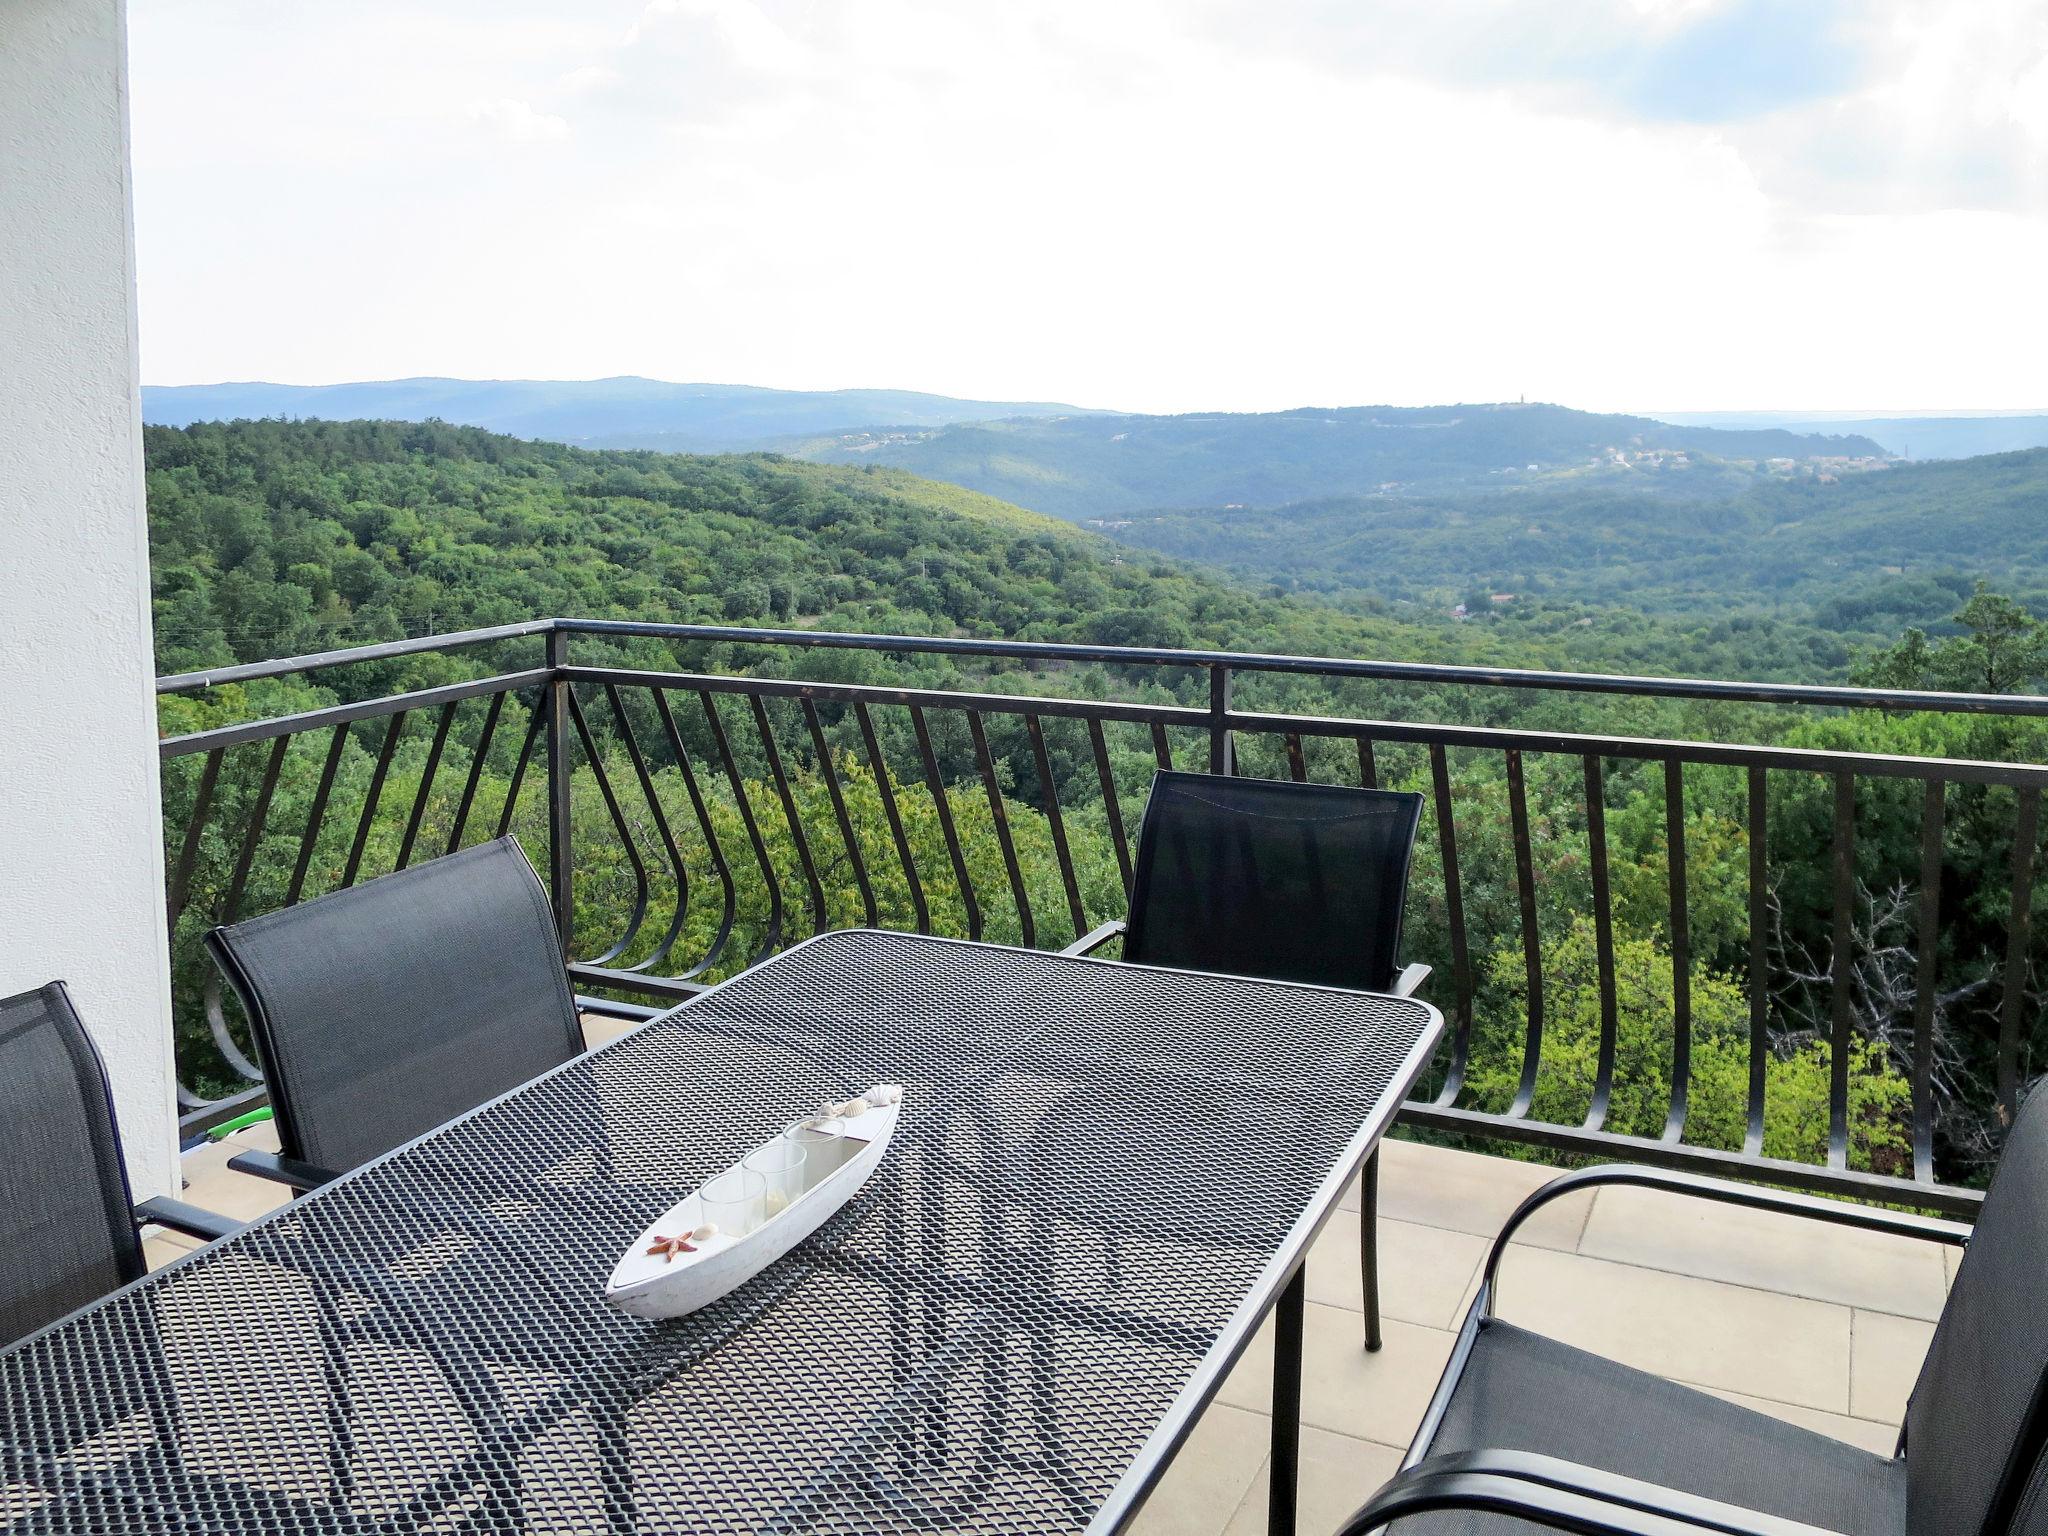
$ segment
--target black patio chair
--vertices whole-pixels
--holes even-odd
[[[1813,1536],[1816,1531],[1895,1536],[2041,1536],[2048,1531],[2048,1329],[2040,1321],[2040,1279],[2048,1248],[2048,1092],[2036,1091],[2022,1105],[1975,1227],[1681,1174],[1628,1167],[1601,1167],[1564,1175],[1532,1194],[1508,1220],[1494,1246],[1440,1385],[1399,1473],[1340,1529],[1347,1536],[1391,1527],[1402,1536],[1504,1536],[1511,1531],[1554,1530],[1669,1536],[1698,1530],[1752,1536]],[[1494,1316],[1498,1265],[1506,1242],[1535,1210],[1566,1193],[1617,1182],[1967,1247],[1908,1405],[1895,1456],[1880,1456],[1515,1327]]]
[[[60,981],[0,1001],[0,1348],[146,1274],[140,1226],[154,1223],[210,1241],[236,1231],[240,1223],[168,1197],[132,1202],[104,1067]]]
[[[307,1191],[579,1055],[585,1046],[547,897],[517,841],[507,837],[209,933],[207,946],[242,1001],[262,1061],[280,1140],[280,1153],[245,1150],[229,1166]]]
[[[1428,965],[1399,966],[1402,919],[1412,851],[1423,803],[1420,794],[1159,770],[1154,779],[1140,830],[1128,918],[1103,924],[1066,949],[1085,956],[1121,934],[1125,961],[1408,995],[1430,974]],[[1378,1151],[1362,1174],[1361,1259],[1368,1351],[1381,1348],[1376,1243]]]

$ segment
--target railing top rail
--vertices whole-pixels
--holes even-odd
[[[552,632],[558,620],[539,619],[446,634],[414,637],[402,640],[158,677],[154,686],[158,695],[175,694],[246,681],[424,653],[455,649],[499,640]]]
[[[2048,695],[2001,695],[1826,685],[1807,685],[1486,667],[1463,664],[1382,661],[1229,651],[762,628],[623,620],[551,618],[161,677],[155,691],[168,694],[552,632],[756,645],[1202,669],[1225,668],[1235,671],[1731,702],[2048,718]]]

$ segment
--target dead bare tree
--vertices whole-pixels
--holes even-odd
[[[1910,1078],[1915,1059],[1915,1015],[1919,997],[1917,938],[1918,893],[1903,880],[1876,894],[1859,882],[1849,930],[1848,999],[1851,1026],[1857,1037],[1880,1044],[1895,1070]],[[1993,1099],[1982,1091],[1982,1060],[1973,1060],[1967,1032],[1958,1027],[1967,1016],[1989,1018],[2003,982],[2003,962],[1992,956],[1981,972],[1933,994],[1929,1079],[1935,1137],[1954,1161],[1974,1165],[1994,1160],[2003,1130]],[[1768,893],[1774,1012],[1773,1048],[1786,1051],[1832,1040],[1835,978],[1832,940],[1821,957],[1789,935],[1776,888]]]

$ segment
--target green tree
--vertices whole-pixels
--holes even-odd
[[[2048,627],[2021,603],[1991,590],[1979,579],[1971,596],[1951,617],[1963,634],[1931,640],[1923,630],[1910,627],[1896,645],[1860,659],[1851,676],[1862,686],[2002,694],[2016,692],[2048,676]]]

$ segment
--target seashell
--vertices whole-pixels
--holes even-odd
[[[846,1101],[838,1107],[841,1118],[855,1118],[865,1113],[872,1107],[866,1097],[856,1097]]]
[[[715,1223],[706,1221],[695,1228],[690,1235],[693,1240],[698,1241],[707,1240],[717,1235],[719,1229]]]
[[[901,1098],[901,1088],[895,1085],[878,1085],[867,1092],[864,1097],[871,1106],[886,1106],[898,1103]]]

